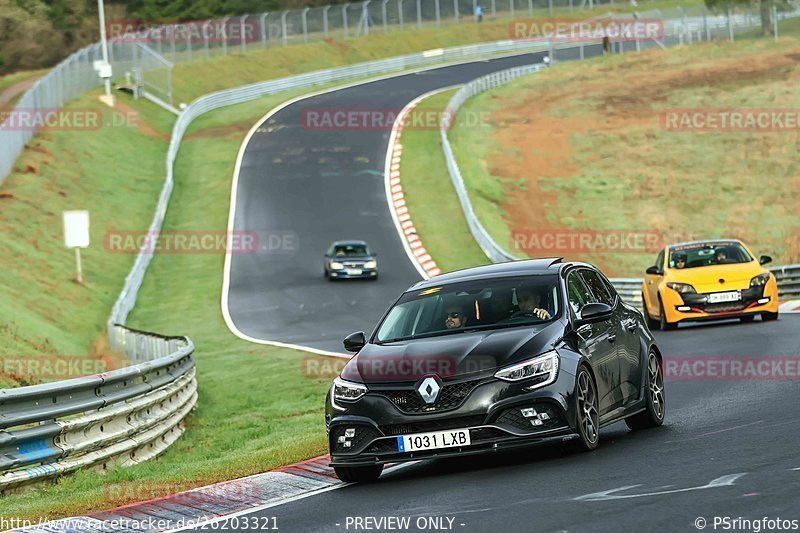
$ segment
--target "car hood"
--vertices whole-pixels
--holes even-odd
[[[476,332],[468,332],[380,345],[369,343],[345,366],[341,374],[343,379],[364,383],[415,382],[424,376],[437,375],[444,379],[471,375],[477,377],[492,375],[499,368],[540,354],[550,350],[563,334],[563,325],[557,320],[546,324]]]
[[[699,293],[719,291],[727,289],[737,289],[749,287],[750,280],[756,275],[767,272],[756,260],[746,263],[726,264],[684,269],[670,269],[666,281],[692,284]],[[720,282],[721,278],[724,282]]]

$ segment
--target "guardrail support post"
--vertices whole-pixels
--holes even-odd
[[[732,43],[734,40],[734,34],[732,18],[732,14],[731,7],[727,6],[726,10],[727,16],[727,22],[729,35],[729,39]]]
[[[265,13],[261,15],[260,20],[261,39],[263,48],[267,48],[267,32],[266,19],[269,15],[269,13]]]

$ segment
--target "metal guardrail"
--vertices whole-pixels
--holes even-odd
[[[32,386],[0,390],[0,493],[11,491],[23,485],[41,481],[85,467],[112,464],[136,464],[158,455],[183,433],[183,421],[195,405],[197,398],[197,385],[195,377],[194,346],[187,337],[168,337],[133,330],[117,325],[111,333],[112,343],[137,362],[131,366],[95,375]]]
[[[442,148],[448,170],[473,238],[492,262],[503,262],[519,258],[498,244],[482,225],[475,212],[461,172],[448,137],[448,132],[459,110],[467,100],[479,94],[510,82],[520,77],[535,73],[545,68],[546,64],[537,64],[500,71],[476,79],[466,84],[455,93],[447,105],[448,112],[442,119],[440,126]],[[709,16],[703,9],[703,15],[690,17],[685,10],[678,8],[682,16],[676,19],[664,20],[665,34],[661,42],[639,41],[612,43],[612,49],[621,53],[628,51],[638,51],[645,47],[685,44],[717,38],[730,38],[734,32],[760,25],[760,17],[751,15],[723,15]],[[780,297],[800,297],[800,267],[796,265],[771,268],[778,280]],[[616,278],[611,280],[624,300],[636,305],[641,305],[641,289],[642,279],[630,278]],[[655,18],[661,12],[649,12],[629,15],[644,19]],[[554,47],[550,49],[550,63],[559,60],[556,51],[567,47]],[[800,17],[800,9],[781,14],[781,18]],[[580,47],[579,59],[584,59],[584,42],[572,45]]]

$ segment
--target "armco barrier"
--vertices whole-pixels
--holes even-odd
[[[474,209],[448,137],[448,132],[459,110],[465,102],[476,95],[505,84],[520,77],[538,72],[547,67],[546,63],[508,69],[492,73],[469,82],[453,95],[447,106],[448,112],[442,119],[440,130],[441,142],[449,174],[473,238],[492,262],[501,262],[518,259],[495,241],[479,221]],[[664,21],[665,35],[659,46],[691,43],[693,39],[699,41],[728,36],[733,30],[732,17],[713,17],[670,19]],[[777,279],[781,298],[800,298],[800,264],[771,268]],[[632,278],[616,278],[611,280],[623,299],[632,304],[641,306],[641,289],[642,279]],[[644,47],[653,46],[654,42],[612,42],[612,48],[621,53],[640,50]],[[745,17],[736,21],[736,26],[745,28],[760,24],[759,17]],[[551,48],[549,59],[551,63],[559,59],[555,52],[566,47]],[[785,18],[800,16],[800,11],[796,9],[781,15]],[[584,59],[585,44],[577,43],[573,47],[580,47],[579,59]],[[638,15],[642,18],[657,18],[653,12]]]
[[[158,455],[178,438],[183,430],[183,421],[195,405],[197,394],[192,342],[186,337],[166,337],[115,326],[110,333],[114,344],[136,362],[131,366],[100,374],[39,385],[0,390],[0,493],[86,467],[104,467],[110,464],[136,464]]]

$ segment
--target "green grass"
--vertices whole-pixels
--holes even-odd
[[[663,231],[667,243],[688,238],[739,237],[752,245],[756,252],[772,254],[777,265],[800,261],[797,239],[796,192],[798,186],[797,133],[676,133],[660,128],[660,111],[672,108],[798,108],[800,97],[795,89],[800,78],[800,68],[787,59],[798,44],[797,38],[783,37],[777,44],[769,39],[710,44],[602,58],[583,63],[562,63],[546,72],[524,78],[471,99],[458,114],[489,112],[490,129],[456,127],[450,137],[479,218],[497,241],[511,247],[511,232],[518,224],[507,212],[511,207],[522,208],[519,198],[534,182],[551,201],[528,197],[526,208],[546,212],[548,228],[643,231],[653,229]],[[558,127],[559,123],[582,125],[568,136],[563,175],[540,177],[532,155],[538,150],[526,133],[535,128]],[[597,262],[615,276],[638,276],[652,260],[649,253],[584,254],[576,252],[570,257]],[[731,74],[722,70],[735,64],[755,66]],[[570,94],[581,97],[556,97],[564,87],[570,87]]]
[[[0,354],[12,367],[0,379],[0,387],[36,383],[41,377],[26,370],[27,362],[39,357],[101,357],[104,353],[104,323],[134,259],[133,255],[107,252],[104,247],[104,234],[111,229],[143,229],[148,226],[156,198],[164,179],[163,161],[168,146],[164,140],[139,134],[135,125],[120,125],[80,131],[48,131],[40,133],[26,148],[0,190],[0,231],[4,234],[0,244],[0,280],[5,290],[0,302]],[[74,252],[64,247],[62,233],[62,210],[88,209],[91,217],[91,246],[81,252],[85,284],[74,282],[76,269]],[[164,130],[169,127],[170,117],[165,118],[149,104],[130,102],[131,107],[140,113],[140,119]],[[65,113],[79,113],[88,108],[100,110],[109,119],[111,111],[96,100],[96,94],[90,94],[71,103]],[[108,365],[123,364],[115,359],[106,359]],[[24,365],[20,372],[13,370],[16,363]]]
[[[260,43],[249,44],[247,54],[242,54],[237,50],[226,56],[216,56],[191,62],[178,62],[173,69],[174,102],[188,102],[210,92],[254,82],[263,81],[316,70],[419,52],[436,48],[507,39],[511,38],[509,24],[512,19],[499,17],[495,20],[488,16],[483,23],[444,24],[440,27],[428,23],[420,29],[408,24],[415,29],[385,33],[380,30],[360,39],[319,41],[279,48],[262,49]],[[555,9],[552,17],[582,19],[611,11],[619,13],[669,8],[677,6],[702,6],[698,0],[657,0],[643,3],[636,9],[624,1],[612,6],[604,5],[591,9]],[[547,17],[547,9],[534,11],[534,16]],[[528,17],[527,9],[517,11],[517,18]]]
[[[401,160],[401,183],[408,209],[418,233],[423,237],[423,243],[442,271],[450,271],[488,263],[488,259],[476,243],[468,227],[447,170],[441,144],[440,132],[438,128],[425,129],[405,128],[402,133],[401,142],[403,149]],[[457,90],[450,90],[432,96],[420,102],[416,108],[417,112],[435,111],[440,112],[445,109],[449,100]]]

